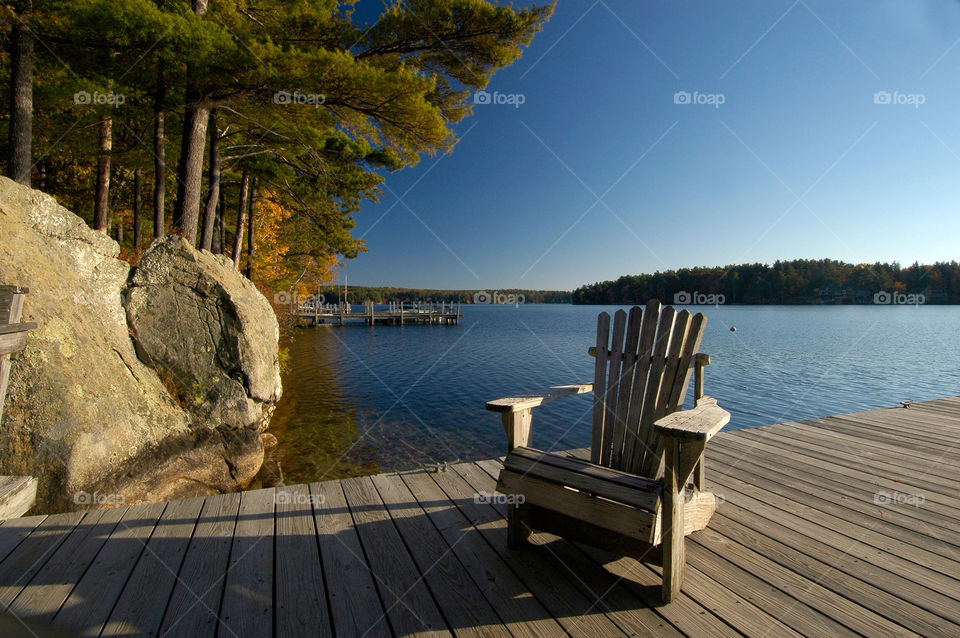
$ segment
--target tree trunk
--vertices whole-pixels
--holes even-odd
[[[243,237],[244,227],[247,209],[247,203],[249,184],[250,179],[248,173],[244,170],[242,174],[238,204],[238,211],[236,229],[232,253],[235,268],[239,271],[241,251],[243,244]]]
[[[108,232],[108,224],[110,177],[110,171],[112,144],[112,117],[103,114],[100,120],[100,154],[98,158],[98,166],[94,215],[94,231]]]
[[[206,130],[210,113],[210,107],[203,98],[200,90],[195,81],[195,68],[188,62],[186,70],[187,78],[181,147],[177,170],[178,184],[174,211],[173,228],[193,245],[196,244],[197,233],[200,217],[200,207],[204,145],[206,140]],[[191,0],[191,10],[199,16],[207,12],[207,0]]]
[[[165,233],[165,154],[164,133],[163,90],[163,81],[161,77],[154,107],[154,155],[155,159],[154,168],[154,191],[153,196],[154,218],[154,228],[153,235],[154,239],[163,237]]]
[[[216,215],[215,231],[213,241],[213,252],[216,254],[224,254],[225,237],[224,200],[223,188],[220,188],[218,195],[218,203]]]
[[[221,161],[219,151],[219,130],[217,124],[216,109],[212,109],[210,116],[210,147],[208,165],[208,191],[204,214],[203,227],[201,238],[201,248],[210,251],[212,250],[213,239],[219,196],[221,172]]]
[[[118,244],[122,244],[123,238],[123,221],[121,217],[117,214],[116,221],[116,236],[115,238]]]
[[[253,260],[255,256],[255,208],[257,181],[254,176],[250,189],[247,236],[248,240],[247,249],[247,254],[246,277],[252,281],[253,277]]]
[[[141,242],[142,222],[142,169],[137,168],[134,172],[133,212],[133,242],[134,250],[138,248]]]
[[[206,140],[206,130],[211,108],[191,90],[192,98],[187,104],[184,115],[184,126],[181,142],[181,151],[177,169],[178,185],[174,213],[173,228],[192,245],[196,244],[200,207],[200,194],[202,183],[203,153]]]
[[[29,186],[31,182],[32,146],[33,71],[34,53],[34,38],[29,26],[22,20],[16,19],[12,27],[11,37],[10,82],[10,111],[8,145],[8,176],[16,182]]]

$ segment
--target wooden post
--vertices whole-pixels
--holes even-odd
[[[502,421],[507,439],[507,449],[508,453],[516,447],[525,447],[530,443],[531,436],[532,408],[502,413]]]
[[[21,350],[25,344],[27,330],[37,328],[35,323],[22,324],[22,330],[0,332],[0,420],[2,420],[3,409],[10,373],[10,353]],[[12,324],[20,324],[21,320],[24,297],[29,290],[20,286],[0,286],[0,327],[6,328]]]
[[[402,300],[400,303],[400,325],[403,326],[404,322],[404,303]]]
[[[707,355],[702,356],[698,354],[695,360],[695,392],[694,397],[696,402],[704,396],[703,384],[704,376],[704,367],[709,364],[709,356]]]
[[[661,543],[663,580],[662,589],[662,602],[671,603],[681,591],[685,561],[684,530],[684,486],[680,474],[680,441],[676,437],[668,435],[663,437],[665,463],[663,479],[663,497],[661,519]]]

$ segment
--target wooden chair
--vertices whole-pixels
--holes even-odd
[[[2,421],[3,411],[11,366],[10,355],[25,348],[28,331],[38,328],[36,322],[21,322],[24,299],[29,289],[20,286],[0,285],[0,421]],[[32,507],[36,499],[38,480],[34,477],[12,476],[0,476],[0,520],[21,516]]]
[[[508,513],[508,542],[511,547],[522,546],[532,529],[539,529],[647,561],[661,560],[663,568],[662,600],[669,603],[681,590],[685,560],[684,536],[705,527],[716,508],[716,497],[705,490],[703,454],[707,441],[729,421],[729,413],[717,406],[716,400],[703,395],[703,369],[710,356],[698,353],[706,321],[704,314],[664,307],[654,299],[643,308],[615,312],[611,342],[609,314],[598,315],[596,346],[588,350],[595,359],[594,383],[555,386],[546,391],[487,402],[486,409],[501,413],[509,448],[496,489],[514,497]],[[532,409],[558,397],[593,391],[592,435],[589,461],[560,453],[547,453],[530,447]],[[681,410],[692,369],[695,373],[695,408]]]

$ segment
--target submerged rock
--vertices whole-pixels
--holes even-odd
[[[38,512],[61,511],[78,507],[161,500],[242,489],[253,479],[263,461],[262,435],[280,393],[276,317],[263,295],[223,259],[194,249],[176,236],[153,243],[135,270],[118,258],[119,245],[56,203],[52,197],[0,177],[0,282],[30,287],[24,306],[24,320],[37,321],[40,327],[29,334],[25,351],[15,355],[0,433],[0,473],[38,476]]]

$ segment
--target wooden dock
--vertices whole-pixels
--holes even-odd
[[[301,321],[314,326],[328,323],[343,326],[350,322],[361,322],[369,326],[382,325],[458,325],[461,317],[460,303],[449,302],[406,304],[395,302],[380,305],[387,307],[377,310],[374,303],[368,301],[363,306],[362,311],[356,313],[351,306],[344,304],[332,304],[302,305],[298,307],[295,314]]]
[[[0,601],[8,611],[0,619],[0,636],[26,635],[49,622],[72,635],[275,636],[595,636],[960,636],[960,397],[719,434],[708,448],[710,488],[724,499],[708,528],[687,538],[687,575],[681,597],[666,607],[660,604],[658,568],[540,534],[533,536],[534,548],[515,552],[506,549],[504,505],[489,501],[500,461],[460,463],[438,472],[415,471],[104,510],[6,520],[0,527]]]

